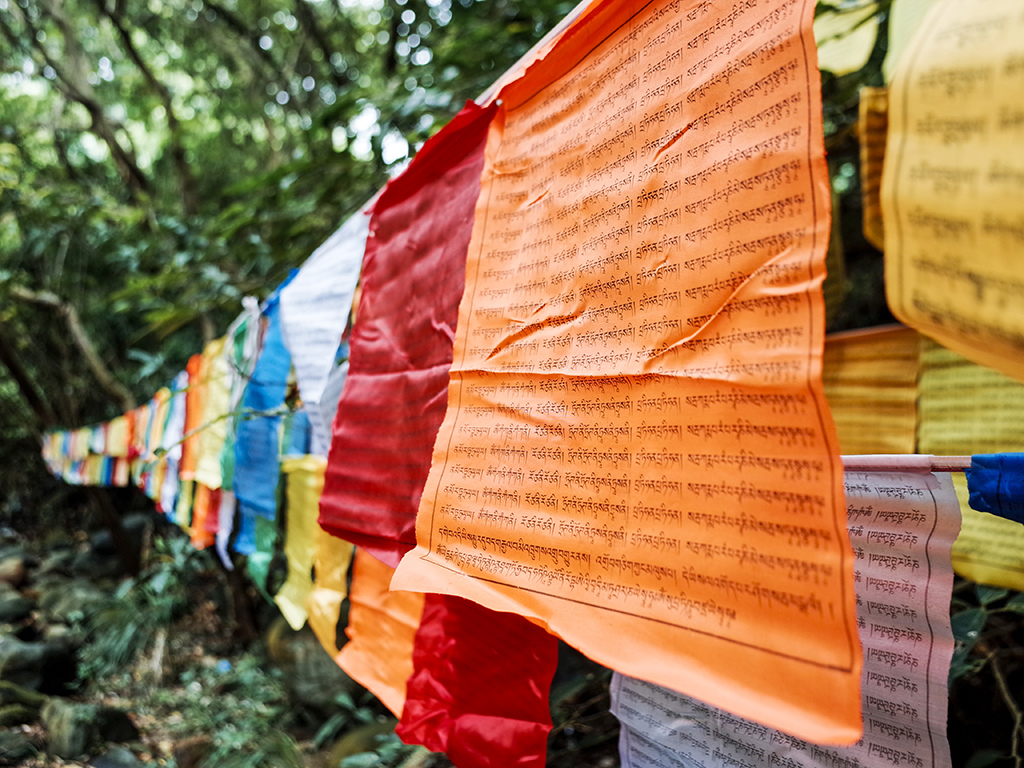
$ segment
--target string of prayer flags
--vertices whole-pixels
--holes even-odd
[[[515,614],[492,611],[462,598],[447,595],[427,594],[415,641],[412,676],[408,679],[406,700],[396,732],[404,742],[421,744],[431,750],[443,752],[460,768],[541,768],[545,765],[547,738],[551,725],[548,694],[557,663],[557,640],[540,627]]]
[[[188,387],[186,397],[184,435],[180,468],[180,477],[182,481],[194,481],[199,445],[199,435],[202,424],[203,408],[203,401],[205,394],[205,357],[200,353],[191,357],[187,363]],[[179,515],[179,524],[188,525],[188,519],[183,522]],[[189,500],[192,494],[184,494]]]
[[[1024,53],[1024,21],[1016,0],[993,0],[982,5],[951,0],[941,0],[932,7],[893,74],[889,113],[889,138],[882,196],[885,223],[886,291],[891,310],[902,321],[974,361],[1024,381],[1024,267],[1020,258],[1024,209],[1024,147],[1018,121],[1004,116],[1018,114],[1024,70],[1015,64]]]
[[[152,414],[148,402],[132,410],[133,426],[132,440],[129,448],[129,458],[131,462],[131,481],[137,487],[143,487],[144,481],[143,475],[147,470],[144,460],[139,462],[140,458],[144,459],[147,451],[147,437]],[[85,442],[86,448],[88,444],[87,438]]]
[[[850,582],[853,568],[836,440],[820,382],[824,308],[820,292],[829,227],[829,181],[823,153],[819,79],[811,30],[813,2],[722,5],[657,1],[642,5],[595,2],[539,60],[496,94],[501,103],[491,128],[455,341],[447,410],[417,520],[417,548],[398,567],[393,587],[453,594],[537,621],[596,661],[644,679],[656,680],[761,723],[819,742],[850,743],[860,738],[860,649]],[[819,569],[817,584],[745,559],[750,548]]]
[[[429,466],[432,447],[443,415],[457,311],[464,281],[465,257],[477,201],[487,127],[495,110],[468,105],[445,128],[426,143],[403,174],[389,182],[374,206],[363,269],[360,305],[351,338],[350,367],[338,409],[346,415],[336,420],[318,522],[325,530],[360,547],[392,567],[415,544],[415,515]]]
[[[1024,445],[1024,384],[984,366],[976,364],[928,339],[924,339],[921,352],[922,370],[919,386],[919,451],[932,454],[967,455],[1020,451]],[[963,512],[962,530],[952,549],[953,566],[958,573],[979,583],[1024,590],[1024,528],[1009,520],[976,511],[969,506],[969,494],[965,477],[957,473],[953,478]]]
[[[335,367],[335,356],[348,320],[363,258],[370,215],[360,210],[352,216],[313,253],[290,282],[281,289],[280,299],[282,331],[286,346],[291,355],[300,394],[309,415],[313,432],[312,452],[326,457],[331,439],[331,422],[324,422],[320,407],[330,375]]]
[[[215,540],[216,522],[211,524],[211,516],[215,522],[219,513],[220,503],[220,489],[212,489],[204,483],[194,480],[195,492],[191,508],[192,516],[190,528],[190,537],[192,545],[197,549],[203,549],[214,544]]]
[[[243,310],[227,330],[224,352],[228,375],[229,389],[226,423],[226,436],[220,455],[222,486],[223,490],[233,490],[236,453],[236,441],[242,398],[250,382],[252,371],[259,354],[261,330],[259,303],[254,297],[246,296],[243,300]]]
[[[225,486],[219,490],[219,495],[216,518],[208,518],[208,527],[214,535],[215,550],[225,569],[229,571],[233,570],[234,566],[228,551],[229,542],[232,536],[234,522],[237,506],[237,500],[234,492]],[[216,529],[212,527],[215,521]]]
[[[857,598],[859,628],[865,656],[862,689],[864,736],[857,744],[841,749],[811,744],[735,716],[665,688],[615,673],[611,686],[612,710],[621,722],[620,753],[623,768],[659,768],[666,765],[685,765],[689,768],[731,768],[742,765],[824,768],[889,765],[947,768],[952,765],[946,733],[948,672],[954,646],[949,611],[953,580],[949,551],[959,523],[959,505],[948,474],[930,474],[926,457],[870,457],[891,470],[847,473],[848,525],[857,555],[854,585]]]
[[[163,387],[154,394],[150,404],[154,414],[147,439],[145,460],[151,467],[143,490],[147,497],[154,501],[158,511],[162,511],[162,493],[169,462],[164,450],[164,437],[171,414],[173,393],[169,387]]]
[[[179,477],[180,483],[178,496],[175,508],[175,521],[182,530],[191,532],[191,522],[195,488],[195,481],[191,479],[187,479],[180,475]]]
[[[274,599],[285,619],[293,629],[298,630],[307,622],[307,601],[313,589],[311,576],[315,555],[315,540],[318,527],[316,522],[319,498],[322,491],[325,460],[318,455],[285,457],[281,463],[281,471],[286,479],[285,531],[284,553],[287,563],[287,577]]]
[[[918,379],[920,372],[920,336],[915,330],[900,326],[888,326],[880,328],[831,334],[825,340],[822,378],[824,389],[836,427],[840,448],[844,454],[910,454],[916,450]]]
[[[127,457],[131,438],[131,422],[127,414],[113,418],[109,423],[105,432],[104,453],[116,457]]]
[[[1016,453],[973,455],[971,466],[965,473],[969,494],[969,502],[972,509],[997,515],[1019,523],[1024,523],[1024,454]]]
[[[253,531],[252,536],[254,544],[252,552],[248,554],[246,562],[247,571],[260,593],[270,602],[273,598],[267,591],[267,582],[270,566],[274,555],[278,532],[277,522],[262,516],[252,516]]]
[[[397,716],[401,716],[406,702],[406,683],[413,671],[413,644],[424,607],[424,595],[416,593],[389,590],[389,586],[394,570],[360,548],[356,548],[353,568],[348,626],[346,632],[349,638],[336,657],[336,661],[346,673],[369,690]]]

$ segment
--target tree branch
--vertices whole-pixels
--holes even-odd
[[[316,20],[315,14],[305,0],[294,0],[294,6],[297,18],[309,37],[319,46],[323,53],[324,60],[328,62],[333,49]],[[342,89],[348,86],[347,79],[342,78],[333,66],[328,65],[327,70],[332,81],[337,89]]]
[[[97,6],[115,28],[127,53],[160,100],[165,110],[170,137],[172,159],[179,179],[179,187],[183,208],[188,215],[196,213],[198,207],[195,192],[195,183],[187,161],[182,139],[183,132],[173,106],[171,92],[155,75],[143,59],[133,42],[129,31],[124,25],[120,15],[108,9],[104,0],[96,0]]]
[[[32,291],[20,286],[11,286],[9,290],[12,297],[21,301],[52,309],[66,321],[71,338],[83,356],[94,377],[106,393],[126,411],[133,410],[137,406],[132,395],[113,375],[96,350],[87,332],[75,307],[49,291]]]
[[[134,197],[141,193],[148,193],[150,189],[149,180],[139,167],[133,152],[123,147],[116,137],[115,128],[108,119],[88,83],[74,67],[77,63],[80,69],[85,58],[75,36],[75,32],[52,0],[48,0],[43,5],[56,25],[60,28],[65,44],[64,59],[69,62],[69,69],[54,58],[39,39],[38,30],[27,15],[15,4],[9,7],[18,11],[28,31],[33,45],[45,64],[52,68],[58,79],[57,88],[68,98],[81,104],[90,116],[90,130],[108,146],[116,168]]]
[[[41,429],[37,429],[37,436],[41,444],[42,431],[56,426],[58,421],[54,412],[38,391],[7,338],[7,330],[0,319],[0,362],[7,370],[17,386],[22,397],[34,414]]]

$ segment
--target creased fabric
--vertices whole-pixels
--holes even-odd
[[[277,297],[271,297],[264,309],[264,317],[267,327],[264,343],[241,403],[245,416],[238,422],[235,465],[235,493],[244,508],[270,518],[275,516],[280,467],[279,450],[281,415],[267,415],[281,408],[285,400],[291,357],[285,346],[281,331],[280,306]]]
[[[284,338],[294,364],[300,396],[310,413],[312,434],[312,453],[327,456],[331,436],[331,423],[322,419],[321,405],[331,398],[325,391],[335,362],[335,355],[348,321],[364,253],[369,217],[365,211],[359,211],[352,216],[318,248],[303,265],[293,280],[281,290],[281,313]]]
[[[318,528],[316,535],[316,550],[314,570],[314,587],[307,601],[308,622],[323,647],[334,658],[340,650],[337,635],[337,628],[341,607],[348,593],[348,571],[355,551],[351,544],[335,537]]]
[[[1016,453],[1004,453],[1002,454],[981,454],[972,457],[971,466],[965,473],[968,487],[970,507],[978,511],[991,513],[1019,523],[1024,523],[1024,454]]]
[[[286,479],[285,533],[284,553],[287,561],[287,578],[275,597],[275,601],[290,626],[296,630],[301,629],[307,618],[307,601],[313,589],[311,574],[315,556],[315,537],[319,529],[316,522],[319,498],[323,487],[323,476],[326,460],[319,456],[295,456],[283,459],[281,469]]]
[[[363,267],[362,295],[351,339],[350,368],[338,409],[345,417],[336,419],[320,510],[322,528],[363,548],[393,568],[415,543],[415,515],[429,468],[435,436],[444,416],[457,310],[464,286],[466,253],[473,224],[488,125],[495,111],[469,105],[439,134],[426,144],[406,171],[387,185],[373,210]]]
[[[548,693],[557,663],[557,638],[517,614],[495,612],[460,597],[428,594],[414,648],[414,672],[408,682],[405,706],[396,732],[405,742],[422,744],[431,750],[446,752],[457,768],[541,768],[545,765],[547,737],[551,727]]]
[[[335,659],[342,669],[371,692],[397,716],[401,716],[406,698],[406,684],[413,671],[414,643],[424,604],[424,596],[419,593],[388,590],[394,570],[361,549],[357,549],[354,560],[350,602],[349,622],[346,632],[349,639]]]

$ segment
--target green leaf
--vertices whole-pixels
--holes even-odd
[[[959,612],[951,617],[951,626],[955,640],[959,643],[968,643],[972,644],[977,641],[978,637],[986,622],[988,613],[984,608],[972,608]]]
[[[1024,593],[1019,593],[1006,602],[1003,610],[1008,610],[1016,613],[1020,613],[1024,614]]]
[[[970,653],[980,638],[988,617],[988,612],[983,608],[972,608],[959,612],[951,617],[951,626],[955,642],[955,646],[950,668],[949,679],[950,683],[962,676],[975,672],[985,663],[981,660],[969,660]]]
[[[341,768],[370,768],[378,763],[379,758],[376,752],[366,752],[349,756],[342,760],[340,764]]]
[[[994,602],[1002,599],[1009,594],[1009,589],[994,587],[979,584],[975,586],[978,599],[982,606],[987,606]]]
[[[159,595],[163,592],[166,587],[171,576],[171,571],[166,568],[158,571],[150,581],[149,586],[154,594]]]
[[[314,738],[314,745],[317,750],[322,749],[327,743],[338,735],[343,727],[347,724],[349,717],[348,712],[337,712],[328,719],[318,730]]]

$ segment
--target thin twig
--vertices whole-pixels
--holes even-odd
[[[1014,725],[1012,733],[1011,750],[1015,768],[1021,768],[1022,762],[1022,757],[1019,751],[1019,737],[1024,731],[1024,714],[1017,705],[1010,691],[1006,680],[999,666],[996,654],[992,653],[988,658],[991,664],[992,671],[1005,703],[1014,717]]]

